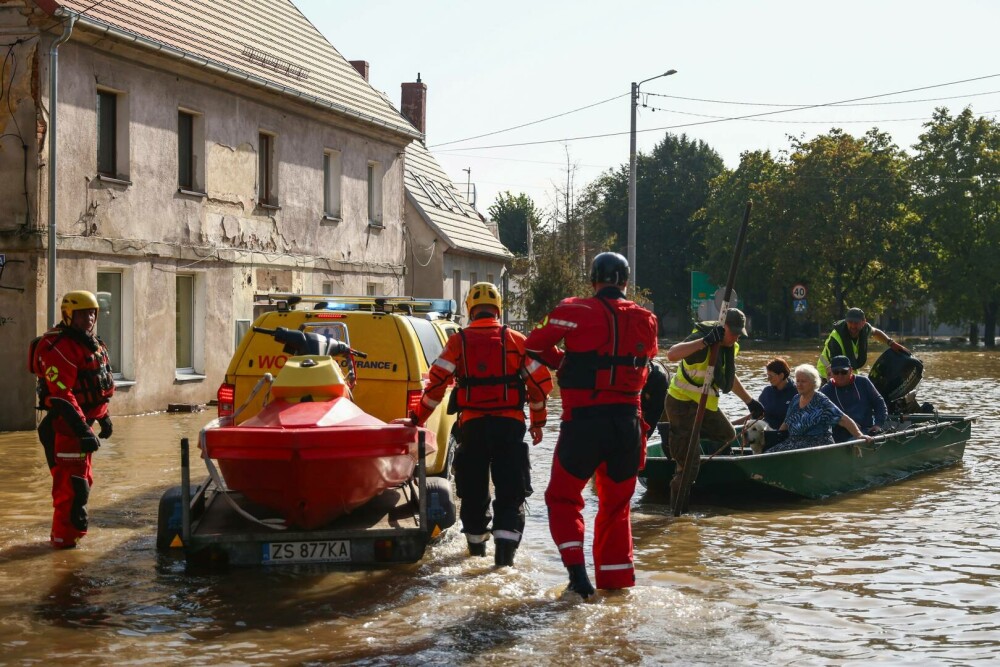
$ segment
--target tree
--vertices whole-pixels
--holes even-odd
[[[995,331],[1000,295],[1000,264],[996,261],[1000,248],[1000,126],[995,120],[974,116],[969,107],[953,118],[945,108],[938,108],[914,147],[917,151],[912,167],[917,196],[916,206],[924,224],[926,248],[932,257],[929,274],[938,317],[952,324],[975,324],[981,317],[985,324],[985,342],[988,347],[995,347]]]
[[[541,215],[531,198],[522,192],[516,196],[507,191],[498,195],[496,200],[488,209],[489,216],[498,226],[500,241],[513,253],[518,256],[524,256],[528,254],[528,244],[529,234],[537,233],[542,225]]]
[[[719,285],[727,279],[737,236],[747,201],[753,201],[753,209],[744,252],[736,279],[736,290],[746,305],[747,312],[755,319],[754,332],[770,333],[779,329],[787,339],[790,334],[792,303],[788,293],[792,285],[802,279],[800,263],[788,261],[786,231],[783,223],[783,202],[788,164],[777,161],[768,150],[742,153],[739,166],[733,171],[727,171],[712,180],[709,199],[705,207],[695,214],[694,220],[705,227],[705,260],[701,266]]]
[[[793,139],[786,180],[783,187],[781,210],[774,212],[784,229],[784,246],[792,253],[788,260],[799,265],[801,277],[811,285],[809,307],[821,322],[842,318],[849,306],[862,305],[870,312],[883,312],[893,306],[898,313],[912,311],[924,297],[923,285],[911,248],[917,221],[909,208],[908,158],[886,134],[872,128],[863,138],[856,138],[837,129],[806,142]]]
[[[667,134],[649,155],[640,153],[637,157],[636,274],[638,286],[648,289],[657,313],[688,314],[690,270],[702,262],[704,250],[704,228],[692,218],[707,202],[711,181],[725,170],[721,157],[705,143]],[[617,170],[606,173],[589,186],[594,208],[589,214],[617,239],[617,247],[604,248],[626,254],[622,239],[627,239],[628,187],[628,167],[624,165]]]

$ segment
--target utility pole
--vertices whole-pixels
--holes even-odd
[[[671,69],[662,74],[631,84],[630,161],[628,203],[627,259],[629,263],[631,275],[630,282],[634,287],[637,283],[636,278],[637,269],[636,264],[636,166],[637,159],[636,150],[636,119],[639,96],[639,88],[643,83],[663,77],[675,74],[677,70]]]

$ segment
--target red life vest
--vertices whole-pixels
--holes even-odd
[[[75,386],[70,389],[81,409],[88,412],[109,401],[115,390],[114,381],[106,346],[99,338],[87,336],[63,325],[58,325],[30,342],[28,364],[29,370],[40,380],[39,399],[39,409],[49,409],[46,399],[49,394],[45,378],[46,370],[42,361],[43,355],[58,347],[71,346],[77,347],[82,354],[67,350],[67,357],[78,358]]]
[[[567,349],[561,366],[557,373],[559,387],[571,389],[591,389],[601,391],[614,391],[637,395],[642,391],[647,375],[647,365],[654,351],[649,346],[650,341],[656,341],[656,323],[647,310],[626,299],[609,299],[596,296],[575,301],[588,306],[592,317],[599,314],[604,315],[606,327],[593,327],[586,329],[594,340],[573,339],[573,346],[589,350],[584,352]]]
[[[474,410],[491,411],[507,409],[522,409],[526,399],[526,390],[524,381],[518,373],[518,365],[511,367],[508,363],[508,356],[519,365],[520,355],[517,346],[509,339],[508,326],[484,328],[470,327],[459,331],[462,346],[461,363],[456,370],[456,387],[453,392],[458,410]]]

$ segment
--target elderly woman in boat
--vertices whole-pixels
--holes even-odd
[[[843,412],[825,395],[817,391],[821,382],[817,369],[808,363],[794,368],[795,385],[798,392],[798,399],[790,402],[784,421],[778,430],[788,432],[789,437],[779,444],[769,449],[768,453],[812,447],[834,443],[831,427],[838,425],[844,428],[855,438],[861,438],[871,442],[872,436],[863,434],[857,424]]]

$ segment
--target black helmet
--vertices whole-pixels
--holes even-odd
[[[628,282],[630,271],[628,261],[620,254],[612,252],[604,252],[597,255],[593,260],[590,273],[590,283],[607,283],[620,286]]]

